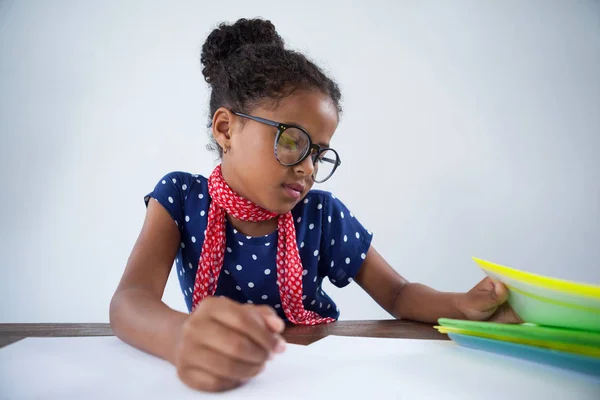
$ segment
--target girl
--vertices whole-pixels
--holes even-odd
[[[118,337],[136,347],[166,359],[176,366],[180,379],[191,387],[209,392],[234,388],[264,370],[266,360],[285,349],[282,333],[285,323],[310,325],[333,322],[340,316],[337,305],[321,288],[325,278],[340,288],[355,280],[376,302],[395,317],[434,323],[439,317],[517,321],[507,304],[507,289],[486,278],[467,293],[443,293],[404,279],[371,247],[372,235],[334,194],[310,188],[331,178],[341,163],[340,155],[329,145],[339,120],[341,92],[336,84],[303,55],[287,49],[270,21],[241,19],[232,25],[222,24],[208,36],[202,50],[203,75],[211,88],[210,107],[212,142],[222,161],[208,177],[175,171],[163,177],[146,197],[147,216],[110,306],[110,324]],[[176,312],[160,301],[174,258],[189,314]]]

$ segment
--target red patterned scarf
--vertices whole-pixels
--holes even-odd
[[[334,318],[325,318],[314,312],[305,309],[302,302],[302,275],[303,269],[296,240],[296,232],[291,211],[285,214],[278,215],[262,208],[250,201],[241,197],[230,188],[222,177],[220,165],[215,168],[208,181],[209,193],[211,200],[208,216],[208,222],[193,291],[193,309],[195,309],[201,300],[216,293],[217,283],[223,264],[226,245],[226,213],[241,221],[260,222],[278,217],[278,233],[276,263],[277,267],[277,281],[283,311],[290,322],[302,325],[314,325],[322,323],[334,322]]]

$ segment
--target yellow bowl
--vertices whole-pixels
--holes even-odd
[[[524,321],[535,324],[585,330],[600,331],[600,286],[575,282],[533,274],[489,262],[476,258],[472,258],[487,275],[505,284],[509,290],[509,303]]]

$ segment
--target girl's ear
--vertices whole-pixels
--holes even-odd
[[[215,140],[219,145],[223,149],[228,149],[230,146],[231,131],[233,122],[233,118],[234,116],[231,111],[224,107],[221,107],[214,113],[212,123],[212,133]]]

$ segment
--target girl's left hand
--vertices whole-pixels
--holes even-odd
[[[465,316],[468,320],[486,320],[495,322],[510,323],[522,323],[521,318],[516,314],[507,301],[508,297],[508,290],[505,285],[500,282],[495,281],[488,277],[486,277],[468,292],[461,295],[457,298],[457,307]]]

